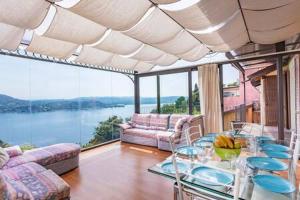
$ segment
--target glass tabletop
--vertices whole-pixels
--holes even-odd
[[[203,159],[203,153],[196,158],[192,159],[185,157],[177,157],[175,162],[180,162],[181,166],[180,173],[182,183],[193,188],[197,187],[197,191],[201,191],[203,194],[220,196],[225,199],[233,197],[233,189],[235,173],[237,168],[241,171],[240,176],[240,182],[239,195],[240,199],[250,199],[255,189],[252,179],[254,175],[261,174],[267,174],[265,173],[273,174],[273,172],[269,172],[257,169],[253,169],[247,166],[247,158],[252,157],[267,157],[267,155],[258,148],[251,148],[243,148],[239,156],[230,161],[222,161],[214,152],[209,158]],[[169,169],[172,164],[172,157],[170,156],[165,160],[148,169],[148,171],[165,177],[170,179],[176,181],[175,174],[175,170],[164,170],[164,166],[168,166]],[[282,199],[282,195],[283,194],[279,194],[277,199]],[[280,162],[288,163],[288,160],[280,160]],[[291,199],[289,195],[285,195],[286,199]],[[282,175],[278,172],[275,172],[276,175]],[[265,190],[259,190],[260,194]],[[219,180],[228,180],[227,182],[221,181]],[[272,194],[275,198],[277,194]],[[211,176],[215,179],[212,181]]]

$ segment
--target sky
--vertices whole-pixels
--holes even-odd
[[[126,76],[122,74],[90,69],[89,69],[41,61],[0,55],[0,94],[3,94],[22,99],[67,99],[81,97],[112,96],[133,96],[133,82]],[[161,96],[187,96],[187,73],[178,73],[180,74],[165,75],[161,76]],[[150,77],[140,79],[141,97],[155,97],[156,93],[156,81],[155,77]],[[234,82],[238,77],[238,71],[234,68],[230,66],[224,66],[224,83]],[[193,72],[193,84],[197,82],[197,72]]]

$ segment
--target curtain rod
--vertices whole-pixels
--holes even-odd
[[[193,70],[197,70],[198,66],[200,66],[208,64],[216,64],[221,65],[226,64],[230,64],[248,61],[255,60],[270,58],[285,56],[289,55],[300,54],[300,49],[294,49],[296,50],[283,51],[271,53],[263,54],[259,55],[249,56],[241,58],[238,58],[225,60],[213,62],[208,62],[200,64],[177,68],[164,70],[155,71],[143,73],[135,74],[142,77],[143,76],[147,76],[164,74],[181,72],[185,72]]]

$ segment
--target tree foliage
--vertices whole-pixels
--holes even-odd
[[[97,127],[95,129],[93,134],[93,138],[87,144],[83,145],[83,147],[87,147],[95,145],[109,141],[115,139],[119,137],[119,127],[116,125],[123,123],[123,119],[117,116],[111,116],[113,117],[109,117],[109,119],[105,121],[99,122]]]

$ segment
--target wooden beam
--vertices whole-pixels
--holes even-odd
[[[239,64],[241,63],[233,63],[233,66],[238,69],[238,70],[244,74],[245,72],[244,68]],[[232,52],[227,52],[226,51],[225,56],[230,59],[234,59],[234,56],[230,53]]]
[[[283,73],[283,60],[282,56],[278,56],[277,59],[276,65],[277,73],[277,105],[278,125],[278,141],[283,142],[284,142],[284,92]],[[281,42],[276,44],[276,50],[277,52],[286,50],[285,49],[285,42]]]
[[[172,69],[166,70],[155,71],[137,74],[141,77],[156,75],[169,74],[174,73],[187,72],[190,70],[197,70],[198,66],[204,65],[207,64],[230,64],[248,61],[254,60],[265,59],[275,58],[275,59],[279,57],[291,55],[300,54],[300,49],[294,49],[296,50],[283,51],[265,54],[259,55],[250,56],[241,58],[230,59],[221,61],[214,62],[210,62],[199,64],[187,66],[179,68]]]
[[[134,76],[134,97],[135,109],[135,113],[140,113],[140,88],[139,75],[138,77],[136,73]]]
[[[192,92],[193,88],[192,83],[192,72],[191,69],[188,73],[188,106],[189,114],[192,115],[193,113],[193,99],[192,94],[193,96]]]

